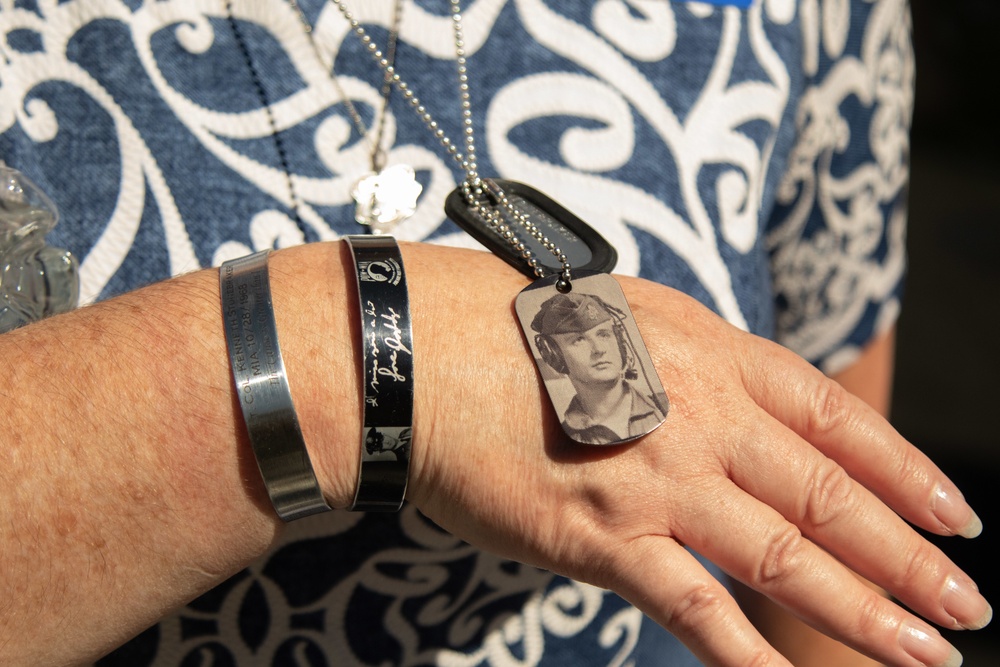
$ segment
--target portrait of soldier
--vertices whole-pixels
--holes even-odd
[[[398,461],[404,450],[409,448],[412,437],[412,432],[411,428],[405,428],[393,434],[389,429],[379,430],[373,427],[365,434],[365,449],[367,453],[367,459],[382,458],[391,458]]]
[[[586,444],[610,444],[627,441],[645,434],[661,423],[666,417],[667,401],[664,393],[650,391],[648,383],[639,383],[634,349],[623,324],[624,313],[595,295],[571,292],[553,296],[543,302],[530,325],[535,334],[534,343],[543,361],[556,372],[568,378],[575,392],[562,418],[563,429],[573,439]]]

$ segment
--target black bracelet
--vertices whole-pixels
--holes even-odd
[[[279,346],[271,298],[267,265],[268,250],[227,262],[220,268],[220,288],[226,340],[235,384],[250,443],[271,502],[280,518],[289,521],[331,509],[324,499],[309,457],[295,411]]]
[[[406,490],[411,449],[414,392],[413,383],[412,323],[401,254],[393,236],[345,236],[353,257],[359,295],[363,368],[363,424],[361,434],[361,457],[357,489],[350,511],[397,511],[402,505]]]

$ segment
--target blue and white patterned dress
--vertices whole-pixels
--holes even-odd
[[[530,183],[585,218],[618,248],[620,273],[643,276],[689,293],[741,328],[780,340],[829,372],[848,366],[865,343],[894,324],[904,266],[905,194],[914,74],[906,0],[763,0],[705,3],[656,0],[469,0],[463,5],[481,173]],[[329,239],[362,231],[353,220],[352,185],[368,167],[368,150],[294,12],[281,0],[170,0],[0,0],[0,158],[37,182],[57,202],[63,218],[49,240],[81,257],[82,298],[96,300],[258,249]],[[139,666],[252,665],[492,665],[697,665],[675,639],[615,595],[487,555],[444,533],[409,506],[395,517],[331,513],[293,524],[281,545],[224,585],[183,608],[99,664]],[[385,120],[390,162],[412,165],[424,188],[415,215],[397,229],[398,238],[472,247],[473,243],[443,215],[443,200],[462,175],[397,94]],[[397,67],[452,138],[460,136],[451,24],[446,0],[405,0]],[[381,74],[335,7],[320,0],[299,0],[343,86],[370,126],[379,106]],[[355,0],[348,4],[381,44],[392,21],[393,0]]]

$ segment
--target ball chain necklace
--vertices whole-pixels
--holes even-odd
[[[503,215],[497,205],[524,230],[559,261],[562,279],[568,285],[571,279],[571,266],[568,258],[554,241],[549,240],[538,226],[507,197],[497,180],[479,178],[476,147],[461,7],[459,0],[450,0],[455,49],[459,93],[465,148],[464,154],[448,136],[407,83],[399,75],[392,59],[381,51],[371,37],[342,0],[332,0],[384,72],[386,79],[394,85],[445,149],[461,166],[466,176],[460,187],[465,203],[488,224],[494,235],[498,234],[513,247],[531,268],[535,276],[544,278],[545,272],[535,254],[520,237],[514,227],[504,222]],[[493,200],[487,202],[487,195]]]
[[[355,220],[360,224],[369,226],[374,233],[392,233],[398,225],[413,215],[422,186],[417,180],[413,169],[408,165],[399,163],[386,167],[387,155],[383,145],[385,125],[392,88],[392,83],[387,73],[383,78],[380,96],[381,102],[370,133],[357,109],[337,77],[332,60],[328,62],[321,51],[314,36],[314,29],[296,0],[288,0],[304,30],[317,60],[322,63],[331,81],[342,99],[351,120],[360,134],[369,144],[370,171],[357,180],[351,193],[356,205]],[[403,0],[395,0],[385,59],[390,66],[394,63],[399,29],[402,17]]]
[[[668,401],[620,286],[610,274],[618,257],[613,247],[586,223],[534,188],[514,181],[479,176],[461,5],[459,0],[450,0],[464,151],[450,139],[412,89],[399,75],[392,54],[383,53],[342,0],[332,0],[384,73],[384,80],[396,88],[449,155],[459,163],[466,177],[447,199],[445,208],[448,216],[504,260],[535,280],[516,297],[515,308],[557,414],[563,415],[562,426],[568,436],[584,444],[618,444],[638,438],[657,428],[666,419]],[[583,371],[573,371],[563,357],[559,334],[570,334],[578,344],[590,345]],[[598,337],[604,330],[613,333],[620,359],[610,358]],[[570,383],[547,379],[551,374],[543,371],[544,364],[569,378]],[[607,423],[619,425],[612,432]]]

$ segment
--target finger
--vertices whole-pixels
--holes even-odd
[[[968,576],[939,550],[922,537],[870,492],[852,479],[845,469],[804,441],[768,415],[761,414],[752,437],[737,454],[739,465],[731,465],[730,477],[739,487],[776,510],[815,542],[860,574],[885,588],[917,612],[944,626],[956,629],[979,629],[988,622],[992,614],[990,607]]]
[[[969,538],[977,536],[982,530],[982,523],[953,482],[925,456],[898,434],[882,416],[793,353],[775,344],[756,346],[743,370],[745,385],[752,398],[765,410],[804,439],[844,467],[851,476],[871,490],[908,520],[925,529],[940,534],[957,534]]]
[[[801,535],[800,531],[771,508],[752,498],[732,483],[718,489],[709,504],[684,516],[677,537],[715,562],[734,577],[791,610],[811,625],[857,650],[885,663],[906,667],[933,665],[957,665],[955,649],[927,624],[865,585],[831,555]],[[730,521],[719,521],[719,516],[730,517]]]
[[[791,666],[789,662],[772,648],[747,619],[727,589],[699,563],[695,557],[671,538],[655,535],[645,535],[607,553],[612,560],[609,570],[615,573],[610,587],[677,637],[706,665],[767,665],[775,667]]]

